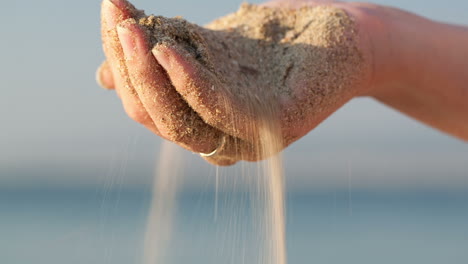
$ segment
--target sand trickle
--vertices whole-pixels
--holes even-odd
[[[283,170],[281,155],[277,153],[283,144],[278,123],[271,120],[274,110],[265,108],[259,123],[253,124],[259,132],[262,149],[256,154],[259,158],[269,156],[269,159],[255,164],[239,164],[233,167],[220,169],[222,175],[226,180],[220,185],[231,191],[225,195],[222,202],[215,202],[214,219],[201,226],[202,229],[216,230],[218,235],[213,247],[207,248],[202,247],[204,253],[199,253],[205,258],[214,258],[219,263],[233,264],[242,263],[271,264],[287,264],[286,243]],[[144,264],[161,264],[176,263],[177,255],[189,249],[179,246],[176,237],[172,237],[173,233],[179,233],[175,217],[177,203],[184,180],[184,175],[181,168],[184,164],[180,158],[182,153],[176,153],[176,146],[166,141],[161,150],[158,168],[158,172],[155,176],[153,190],[153,199],[148,219],[145,241]],[[203,239],[191,236],[189,243],[183,243],[187,248],[200,247],[191,244]],[[208,245],[213,245],[213,241],[209,241]],[[207,236],[201,232],[200,236]],[[200,206],[199,202],[193,204]]]
[[[278,153],[298,137],[283,135],[284,128],[293,123],[307,122],[307,117],[318,115],[349,96],[345,88],[355,83],[362,70],[363,59],[357,48],[357,36],[354,23],[344,11],[329,6],[305,7],[297,10],[275,9],[247,4],[243,4],[238,12],[219,19],[204,27],[197,26],[179,18],[166,18],[158,16],[140,16],[138,23],[146,28],[153,45],[176,46],[193,58],[210,74],[215,76],[220,85],[215,90],[190,84],[187,89],[199,92],[201,99],[182,111],[193,114],[201,107],[217,109],[203,118],[215,135],[228,134],[227,144],[219,155],[236,160],[260,160],[266,157],[270,159],[259,164],[257,169],[244,171],[239,177],[255,186],[257,196],[256,217],[262,257],[251,263],[286,264],[284,209],[284,195],[282,163]],[[159,188],[159,202],[153,209],[157,213],[166,209],[157,209],[165,204],[173,204],[173,194],[164,195],[164,188]],[[183,119],[174,119],[172,133],[176,134],[180,132],[177,128],[186,126]],[[219,98],[215,106],[203,106],[206,97]],[[195,128],[187,136],[197,137],[205,128]],[[161,171],[159,178],[180,177],[176,174],[172,175],[167,171]],[[230,119],[221,132],[219,121],[226,123]],[[162,152],[162,157],[169,156]],[[168,227],[158,226],[164,230]],[[168,163],[163,159],[162,164]],[[153,236],[157,239],[157,232]]]

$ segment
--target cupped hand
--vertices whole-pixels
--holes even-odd
[[[252,90],[245,84],[254,82],[258,87],[270,81],[262,79],[262,69],[252,69],[241,65],[246,59],[239,55],[239,50],[231,54],[215,52],[219,48],[215,42],[218,37],[230,38],[234,25],[214,24],[195,30],[207,49],[205,54],[211,61],[203,64],[197,56],[180,45],[155,44],[148,29],[135,22],[146,16],[125,0],[104,0],[102,4],[102,31],[103,45],[107,60],[102,64],[97,73],[99,81],[103,87],[116,90],[128,115],[159,136],[172,141],[191,151],[199,153],[210,153],[218,149],[215,155],[203,157],[210,162],[219,165],[231,165],[240,160],[253,161],[266,158],[259,154],[258,133],[251,125],[261,121],[251,107],[253,100],[246,104],[246,94],[262,102],[266,90],[239,95],[239,89]],[[368,37],[366,13],[360,6],[329,1],[275,1],[264,4],[267,8],[299,8],[305,5],[329,5],[345,11],[352,25],[339,35],[331,33],[325,38],[341,38],[331,42],[335,47],[312,47],[308,41],[313,34],[294,35],[295,40],[281,44],[278,40],[270,40],[260,45],[279,47],[283,50],[296,50],[308,55],[300,60],[296,60],[284,70],[286,74],[282,80],[286,92],[270,97],[277,101],[276,114],[284,147],[303,136],[353,97],[366,94],[372,87],[373,81],[371,42]],[[308,63],[317,55],[328,64],[321,66]],[[242,43],[253,41],[243,34],[232,37]],[[234,66],[225,66],[228,57],[232,59]],[[255,58],[248,53],[244,56]]]

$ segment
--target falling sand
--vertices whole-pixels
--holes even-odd
[[[241,160],[255,161],[264,160],[253,168],[242,170],[238,177],[244,181],[252,197],[256,197],[251,210],[255,220],[258,256],[252,260],[245,260],[245,263],[286,264],[283,175],[282,164],[279,152],[298,138],[293,135],[284,135],[284,128],[290,124],[305,123],[308,116],[318,115],[349,96],[345,88],[353,84],[362,69],[362,57],[357,48],[354,21],[343,11],[329,6],[305,7],[296,10],[267,8],[244,3],[237,12],[217,20],[205,27],[194,25],[181,18],[166,18],[158,16],[138,16],[138,20],[131,20],[127,23],[137,23],[144,27],[151,39],[153,45],[176,47],[183,54],[196,60],[198,67],[217,81],[216,87],[200,87],[195,83],[190,83],[186,94],[181,94],[180,112],[185,118],[175,115],[168,121],[170,133],[179,139],[182,146],[185,138],[211,139],[219,143],[222,136],[227,139],[221,150],[209,161],[220,164],[229,165]],[[181,165],[177,154],[171,154],[172,150],[163,148],[154,190],[154,198],[148,224],[145,252],[145,264],[164,263],[164,251],[169,245],[171,225],[177,190],[181,183],[181,173],[175,170]],[[202,120],[194,109],[208,108]],[[195,99],[185,100],[190,94],[198,94]],[[215,98],[214,102],[207,102],[205,98]],[[292,101],[299,103],[293,104],[283,103]],[[180,129],[192,126],[190,130]]]
[[[218,168],[216,174],[216,181],[223,177],[222,183],[216,182],[216,196],[220,195],[217,188],[231,191],[224,195],[225,199],[218,203],[218,196],[215,200],[213,219],[203,216],[209,223],[201,224],[202,228],[216,229],[219,233],[214,246],[209,248],[201,247],[206,252],[202,256],[214,259],[218,262],[212,262],[202,259],[200,263],[223,263],[231,264],[244,263],[267,264],[286,264],[286,251],[284,207],[284,190],[282,161],[280,155],[275,155],[267,160],[253,164],[243,164],[226,169]],[[157,264],[180,263],[174,260],[182,252],[199,247],[196,242],[203,239],[192,237],[188,245],[179,246],[172,234],[178,233],[177,212],[177,201],[183,191],[184,178],[182,157],[178,147],[169,142],[164,142],[161,152],[153,189],[153,198],[147,224],[144,252],[144,264]],[[278,128],[274,123],[263,119],[259,125],[259,133],[262,139],[263,153],[258,153],[259,157],[276,153],[283,144],[278,136]],[[193,259],[193,263],[199,263]]]

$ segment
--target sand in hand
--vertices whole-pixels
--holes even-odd
[[[229,165],[239,160],[258,161],[259,137],[254,125],[259,121],[258,104],[274,105],[283,136],[283,148],[301,137],[311,124],[311,118],[327,112],[350,99],[352,95],[348,89],[362,76],[363,58],[357,47],[357,35],[354,22],[343,10],[329,6],[305,7],[296,10],[272,8],[247,4],[243,4],[237,12],[216,20],[205,27],[192,24],[181,18],[167,18],[159,16],[147,16],[137,11],[134,17],[123,22],[137,24],[143,27],[150,43],[157,50],[164,50],[164,46],[176,50],[191,68],[193,74],[182,77],[188,80],[184,86],[161,87],[145,95],[145,91],[138,91],[140,99],[151,96],[154,101],[161,97],[172,102],[159,104],[161,116],[153,116],[167,128],[167,138],[189,149],[191,144],[204,145],[204,141],[221,142],[224,136],[227,142],[217,156],[216,164]],[[211,149],[196,152],[209,153],[214,149],[211,143]],[[294,126],[298,133],[285,131]]]

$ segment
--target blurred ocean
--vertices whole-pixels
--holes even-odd
[[[287,202],[287,243],[289,264],[308,263],[348,263],[352,264],[377,263],[385,264],[406,263],[438,264],[443,263],[468,263],[468,192],[374,192],[351,190],[331,190],[327,191],[289,194]],[[125,264],[142,263],[143,242],[150,197],[148,190],[57,190],[52,189],[18,192],[0,191],[0,263],[13,264],[33,263],[42,264],[84,263],[89,264]],[[248,232],[239,225],[233,231],[232,222],[216,219],[214,193],[206,192],[186,191],[179,196],[174,239],[169,245],[169,263],[242,263],[237,261],[248,249],[249,241],[243,241],[239,234]],[[220,200],[239,199],[232,194],[218,194]],[[222,201],[217,209],[219,215],[224,213]],[[245,246],[232,248],[236,241]],[[242,222],[243,213],[236,218]],[[253,263],[246,259],[244,263]]]
[[[40,1],[3,1],[0,10],[1,95],[0,102],[0,264],[142,264],[144,235],[150,199],[150,188],[159,139],[127,117],[116,94],[98,88],[94,77],[95,69],[104,59],[100,35],[99,17],[100,1],[77,1],[44,0]],[[287,236],[289,264],[364,264],[369,263],[468,264],[468,145],[421,124],[368,98],[360,98],[350,102],[308,135],[287,149],[285,156],[286,184],[288,188],[287,213]],[[256,263],[248,262],[256,248],[250,215],[244,194],[220,193],[216,201],[214,191],[212,169],[195,155],[185,152],[188,171],[185,183],[189,188],[179,196],[173,239],[169,245],[167,264]],[[243,0],[179,0],[175,1],[135,0],[135,4],[151,13],[167,16],[181,15],[191,21],[203,24],[229,12],[235,11]],[[440,21],[468,25],[468,0],[375,0],[371,2],[398,7]]]

